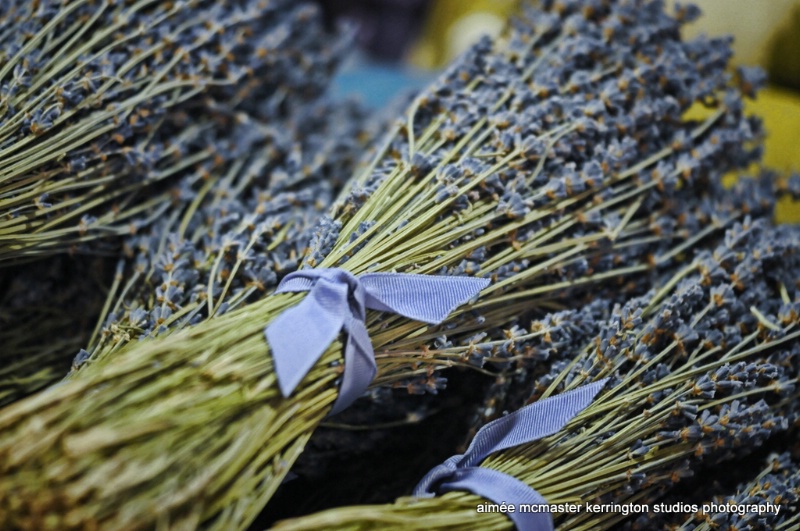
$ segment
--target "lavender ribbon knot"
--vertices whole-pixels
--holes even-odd
[[[477,433],[465,454],[453,456],[431,470],[414,489],[413,495],[417,497],[432,497],[439,493],[451,491],[467,491],[489,500],[499,505],[515,505],[515,511],[506,513],[520,531],[550,531],[554,529],[552,518],[549,512],[520,512],[520,505],[542,505],[548,503],[539,493],[523,482],[507,474],[478,466],[484,459],[493,453],[531,442],[556,433],[581,411],[587,407],[606,383],[607,378],[534,403],[486,424]]]
[[[296,387],[342,330],[347,334],[344,356],[344,372],[339,394],[330,414],[335,414],[346,408],[365,391],[377,372],[373,349],[365,323],[367,309],[393,312],[408,318],[438,325],[458,306],[470,300],[489,284],[490,280],[481,278],[390,273],[369,273],[356,276],[340,268],[300,270],[287,275],[278,286],[276,293],[311,291],[299,304],[285,311],[265,328],[265,336],[272,350],[274,364],[279,386],[284,396],[288,396]]]

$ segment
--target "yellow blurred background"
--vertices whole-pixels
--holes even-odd
[[[734,65],[758,65],[771,68],[771,77],[794,82],[796,87],[800,86],[800,0],[694,0],[703,11],[703,16],[687,28],[685,36],[689,38],[704,33],[710,35],[733,34],[734,38]],[[414,65],[423,68],[434,68],[445,64],[462,52],[482,34],[496,34],[500,32],[506,19],[516,8],[519,0],[434,0],[421,35],[413,47],[408,60]],[[771,86],[759,93],[756,100],[748,102],[748,109],[763,118],[767,134],[763,164],[785,176],[792,171],[800,171],[800,91]],[[793,202],[786,198],[778,206],[776,216],[779,222],[800,223],[800,202]]]

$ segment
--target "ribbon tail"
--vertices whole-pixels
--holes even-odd
[[[558,432],[572,419],[589,405],[608,380],[604,379],[528,405],[504,417],[495,420],[484,426],[479,430],[465,454],[465,466],[477,465],[490,454],[534,441]]]
[[[531,505],[544,505],[548,502],[537,492],[523,482],[513,477],[498,471],[486,468],[463,468],[454,471],[447,481],[442,482],[439,487],[439,492],[456,491],[467,491],[489,500],[497,505],[514,505],[514,512],[504,512],[514,523],[518,531],[553,531],[554,527],[551,514],[545,511],[531,510]]]
[[[459,306],[470,301],[491,283],[490,279],[462,276],[446,276],[388,273],[368,273],[358,277],[366,291],[366,306],[372,309],[396,313],[408,318],[437,325],[445,320],[449,314]]]
[[[284,397],[288,397],[338,335],[344,323],[345,316],[340,308],[347,308],[347,287],[329,283],[318,283],[299,304],[283,312],[265,328],[265,336],[273,354],[273,362],[280,389]]]
[[[430,471],[415,488],[414,495],[424,497],[447,491],[467,491],[492,501],[498,505],[513,505],[513,510],[503,511],[520,531],[553,531],[552,517],[547,509],[530,506],[547,505],[546,500],[531,487],[518,479],[496,470],[476,466],[490,454],[534,441],[557,432],[591,403],[609,379],[604,379],[529,405],[511,414],[491,422],[479,430],[466,453],[452,458]]]
[[[330,415],[334,415],[345,409],[361,396],[368,387],[377,373],[377,367],[374,357],[374,352],[368,332],[363,322],[351,317],[345,325],[348,336],[344,356],[344,371],[338,396]]]

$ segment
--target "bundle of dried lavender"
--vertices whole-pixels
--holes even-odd
[[[342,57],[341,41],[323,31],[316,11],[306,4],[292,7],[286,2],[265,6],[252,1],[218,6],[210,2],[192,2],[172,7],[149,2],[124,8],[109,1],[94,13],[91,2],[76,2],[62,18],[74,22],[92,12],[91,27],[70,26],[76,47],[99,46],[107,40],[109,45],[94,57],[71,57],[67,50],[39,46],[20,59],[31,67],[26,83],[8,89],[26,103],[33,93],[59,100],[63,86],[74,88],[72,119],[59,126],[68,129],[93,109],[80,104],[88,98],[120,98],[132,90],[129,79],[108,78],[108,74],[139,55],[138,76],[154,75],[153,83],[182,78],[198,83],[198,96],[176,104],[161,97],[138,100],[136,110],[157,121],[148,125],[133,116],[131,124],[117,124],[139,150],[163,142],[183,142],[168,190],[135,191],[144,203],[124,216],[115,216],[116,232],[133,233],[123,241],[124,251],[136,265],[113,285],[105,311],[115,311],[101,331],[106,349],[118,348],[125,339],[158,327],[182,301],[175,294],[180,271],[161,281],[171,287],[165,301],[152,284],[160,266],[169,267],[176,245],[195,260],[200,252],[221,252],[221,236],[242,214],[245,193],[252,216],[272,225],[264,231],[280,233],[265,244],[276,246],[291,233],[284,226],[316,221],[310,211],[324,209],[352,166],[351,161],[363,143],[365,113],[351,103],[320,101],[334,66]],[[70,366],[71,356],[90,340],[80,322],[97,318],[97,311],[65,312],[44,322],[37,318],[38,308],[26,314],[26,327],[17,327],[18,320],[6,320],[7,362],[2,379],[14,397],[34,388],[30,375],[36,375],[36,389],[59,379]],[[60,25],[47,26],[51,14],[60,7],[11,2],[4,16],[28,28],[32,36],[38,31],[55,33],[65,29]],[[107,68],[92,83],[108,82],[108,92],[85,93],[96,86],[69,81],[77,73],[39,68],[49,60],[82,61],[86,69],[101,63]],[[155,75],[150,62],[160,60],[136,49],[137,43],[153,47],[152,53],[163,54],[180,45],[169,39],[180,36],[185,47],[194,34],[199,45],[171,71]],[[138,27],[141,34],[118,42],[123,33],[106,34],[104,23],[122,13],[130,20],[121,22],[119,31],[150,20],[151,25]],[[54,251],[36,234],[35,249],[13,251],[13,259]],[[116,162],[103,155],[96,163],[105,167],[122,167],[135,159],[130,147],[120,147],[127,159]],[[267,272],[246,262],[242,269],[257,286]],[[284,191],[281,197],[267,202],[266,182],[273,192]],[[278,254],[300,255],[304,247],[297,249],[278,249]],[[289,211],[304,207],[309,210],[305,220]],[[191,232],[189,246],[182,241],[179,229]],[[200,81],[213,74],[221,78],[217,84]],[[78,366],[89,354],[82,349],[75,358]],[[164,42],[152,42],[152,32],[162,32]],[[123,287],[129,299],[112,300]],[[242,286],[229,281],[227,285],[235,295]],[[39,66],[30,66],[30,55],[40,56]],[[75,154],[84,166],[89,160],[82,151]],[[65,241],[63,232],[54,242],[60,250]],[[209,237],[202,248],[186,249]],[[204,235],[200,226],[211,224],[216,224]],[[168,236],[173,253],[163,251]],[[109,181],[107,190],[116,190],[120,184]],[[26,278],[17,279],[21,288],[28,285]],[[231,70],[235,63],[242,68],[238,75]],[[140,311],[149,305],[146,316],[142,321]],[[330,135],[329,123],[340,129]],[[296,198],[298,191],[305,201],[301,206]],[[8,278],[16,277],[14,269],[7,271]],[[95,36],[88,44],[78,39]],[[285,268],[294,267],[287,255]],[[86,239],[109,232],[96,231]],[[206,208],[213,199],[217,210]],[[103,249],[95,242],[92,253]],[[21,38],[9,32],[5,39]],[[59,180],[69,172],[53,174]],[[76,184],[64,193],[80,190]],[[54,327],[69,333],[54,334]],[[151,307],[159,298],[160,308]]]
[[[151,337],[184,328],[243,305],[272,290],[286,273],[296,270],[312,236],[314,226],[354,169],[378,126],[363,109],[351,102],[323,98],[294,110],[287,119],[268,125],[252,120],[242,120],[229,140],[224,161],[200,178],[194,173],[182,177],[174,191],[177,199],[153,225],[123,240],[128,265],[125,284],[109,295],[109,312],[102,320],[100,332],[78,356],[79,363],[100,359],[132,340]]]
[[[611,284],[599,286],[593,290],[581,308],[553,314],[541,321],[535,320],[528,326],[523,319],[518,319],[501,332],[475,338],[469,346],[470,361],[481,367],[487,362],[492,367],[507,369],[491,387],[475,415],[474,423],[464,443],[464,448],[481,426],[511,410],[520,408],[532,393],[529,385],[550,368],[541,361],[562,361],[583,347],[590,334],[599,333],[598,327],[607,321],[608,313],[614,305],[623,305],[633,298],[644,296],[655,286],[669,284],[673,276],[684,268],[685,261],[676,260],[664,267],[655,269],[646,274],[624,279],[624,284]],[[765,219],[772,217],[777,199],[788,191],[784,186],[776,185],[776,175],[771,172],[762,172],[758,178],[742,176],[733,188],[723,193],[717,193],[712,197],[696,197],[683,204],[676,226],[684,238],[700,230],[712,212],[719,216],[733,218],[744,212]],[[683,249],[694,253],[722,244],[724,234],[718,234],[691,249]],[[487,343],[483,338],[495,340]]]
[[[700,252],[691,266],[682,270],[662,288],[615,309],[613,317],[602,326],[601,332],[573,358],[555,362],[548,374],[526,384],[530,395],[522,404],[577,387],[584,382],[611,379],[593,402],[556,435],[488,457],[482,465],[516,477],[534,488],[551,504],[584,503],[620,504],[637,502],[690,475],[696,463],[714,464],[752,452],[768,438],[798,421],[800,410],[796,384],[800,370],[800,287],[800,234],[795,230],[769,228],[766,222],[760,221],[736,226],[713,252]],[[285,523],[289,530],[325,527],[361,528],[368,523],[389,527],[407,527],[422,518],[426,528],[494,529],[511,527],[511,521],[501,514],[475,513],[478,497],[460,492],[429,499],[400,499],[393,505],[342,508]],[[557,525],[565,529],[613,528],[625,516],[612,512],[598,514],[585,512],[554,514]]]
[[[595,336],[609,317],[614,304],[623,304],[634,297],[645,295],[654,286],[663,285],[678,271],[682,261],[675,260],[646,274],[622,278],[597,286],[576,304],[578,309],[556,311],[543,317],[536,317],[544,308],[538,304],[511,322],[464,337],[443,335],[427,348],[427,356],[451,361],[486,376],[495,376],[485,390],[476,381],[468,393],[460,393],[457,399],[459,403],[472,409],[466,416],[471,423],[467,438],[459,445],[450,446],[450,453],[463,453],[479,428],[523,404],[531,392],[527,384],[546,373],[554,362],[570,358]],[[292,517],[336,506],[386,502],[404,494],[406,489],[424,475],[426,469],[407,467],[392,474],[392,481],[399,485],[391,497],[378,494],[386,491],[383,476],[368,472],[377,468],[376,459],[370,460],[367,450],[375,445],[379,463],[383,455],[379,446],[387,435],[386,423],[397,433],[403,424],[426,423],[426,417],[440,413],[442,399],[431,396],[405,400],[383,388],[377,388],[336,418],[326,421],[312,437],[308,446],[292,469],[293,473],[314,479],[310,486],[287,489],[281,500],[291,500],[293,506],[304,505],[305,512],[281,513]],[[776,177],[767,171],[758,179],[742,177],[735,188],[712,198],[697,196],[681,204],[680,225],[674,228],[686,238],[697,231],[710,211],[721,217],[744,211],[771,216],[776,199],[771,191]],[[341,484],[341,478],[325,471],[334,457],[340,468],[357,474],[364,470],[353,489],[344,493],[342,488],[324,490],[327,483]],[[412,393],[437,392],[436,387],[425,385],[427,378],[412,378],[393,384],[395,391],[405,389]],[[451,370],[436,373],[435,380],[437,387],[449,386]],[[707,248],[721,241],[721,237],[714,236],[696,247]],[[415,352],[393,351],[394,356],[412,356]],[[460,429],[455,426],[439,430]],[[438,463],[430,461],[428,469]],[[321,484],[318,492],[312,487]]]
[[[285,1],[243,0],[222,3],[204,0],[187,0],[168,3],[142,0],[136,2],[85,0],[69,2],[13,0],[0,6],[0,167],[0,261],[17,261],[66,250],[91,239],[128,232],[128,221],[165,199],[142,192],[143,186],[169,178],[195,164],[214,159],[216,145],[207,143],[204,133],[213,123],[196,123],[185,116],[204,116],[221,106],[268,120],[296,103],[319,95],[340,55],[340,42],[323,30],[321,18],[312,6]]]
[[[743,117],[739,92],[724,73],[729,51],[726,40],[680,41],[680,22],[664,14],[659,2],[631,1],[583,3],[545,3],[545,11],[530,11],[501,41],[480,43],[413,104],[404,121],[329,218],[319,224],[308,267],[340,267],[355,274],[377,271],[482,275],[495,281],[473,308],[459,309],[446,329],[448,335],[472,334],[510,320],[518,311],[569,287],[583,286],[654,267],[640,252],[663,239],[674,244],[668,216],[683,199],[718,185],[718,178],[731,168],[746,165],[759,154],[750,144],[759,134],[756,122]],[[144,518],[174,524],[245,525],[268,499],[337,395],[336,383],[341,374],[341,342],[334,342],[292,397],[281,398],[262,327],[303,297],[284,294],[264,299],[181,332],[125,348],[68,383],[8,409],[0,415],[2,480],[0,511],[21,525],[36,525],[43,517],[73,525],[92,521],[118,526]],[[367,321],[382,373],[376,384],[386,384],[425,374],[435,389],[434,368],[450,365],[461,355],[430,356],[419,347],[442,333],[410,321],[371,313]],[[666,261],[728,222],[710,213],[706,227],[661,257]],[[695,103],[712,108],[699,123],[683,115]],[[51,470],[44,482],[33,481],[27,470]],[[651,212],[664,213],[654,227]],[[754,81],[745,70],[746,88]],[[104,479],[113,469],[115,481]]]

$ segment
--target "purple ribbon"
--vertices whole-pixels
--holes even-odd
[[[521,512],[520,505],[542,505],[548,503],[543,497],[527,484],[507,474],[478,466],[484,459],[493,453],[535,441],[558,432],[573,418],[590,404],[608,380],[604,379],[567,392],[533,403],[510,414],[486,424],[477,433],[465,454],[453,456],[431,470],[414,489],[413,495],[417,497],[432,497],[439,493],[451,491],[467,491],[489,500],[499,505],[515,505],[515,511],[506,513],[520,531],[552,531],[554,528],[551,513]]]
[[[357,276],[341,268],[300,270],[287,275],[278,286],[276,293],[311,291],[299,304],[285,311],[265,328],[266,339],[272,350],[275,369],[280,388],[284,396],[288,396],[296,387],[342,330],[348,334],[344,352],[344,372],[339,394],[330,414],[335,414],[346,408],[367,389],[377,372],[373,349],[365,323],[367,308],[395,313],[413,319],[438,325],[458,306],[473,298],[490,283],[489,279],[460,276],[446,276],[388,273],[368,273]]]

